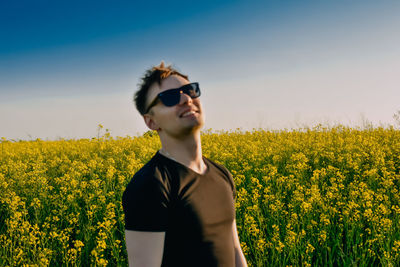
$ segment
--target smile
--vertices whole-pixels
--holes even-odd
[[[190,112],[184,112],[186,113],[182,114],[182,117],[191,116],[189,115],[193,115],[197,112],[193,111],[188,111]]]

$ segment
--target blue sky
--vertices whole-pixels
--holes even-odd
[[[396,1],[182,1],[159,2],[138,1],[1,1],[0,6],[0,128],[0,135],[10,139],[25,139],[88,138],[96,135],[97,125],[101,123],[115,136],[138,135],[148,130],[132,103],[132,97],[145,70],[163,60],[189,75],[190,80],[199,82],[202,89],[202,101],[206,114],[206,129],[249,129],[261,127],[269,129],[297,128],[305,125],[312,126],[318,123],[360,125],[367,119],[375,125],[395,124],[393,114],[400,109],[400,45],[400,17],[400,3]]]

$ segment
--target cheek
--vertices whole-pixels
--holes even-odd
[[[202,109],[202,105],[200,99],[198,98],[197,98],[193,99],[193,101],[194,105],[201,109]]]
[[[174,121],[178,119],[180,119],[179,118],[173,110],[174,109],[169,109],[171,110],[164,110],[161,112],[160,112],[158,117],[161,124],[169,124]]]

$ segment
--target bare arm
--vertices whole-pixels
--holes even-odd
[[[234,219],[232,226],[233,237],[234,241],[235,255],[235,266],[238,267],[248,267],[246,259],[243,253],[241,248],[236,225],[236,220]]]
[[[128,257],[129,267],[160,267],[162,262],[163,253],[165,236],[165,232],[151,232],[137,231],[125,230],[125,235],[126,245]]]

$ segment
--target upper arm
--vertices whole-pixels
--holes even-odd
[[[240,245],[239,237],[238,236],[236,224],[236,220],[234,219],[232,226],[233,237],[234,241],[235,259],[235,266],[248,267],[247,262]]]
[[[157,180],[153,177],[149,176],[136,176],[133,180],[127,187],[123,194],[122,202],[125,218],[125,237],[129,266],[140,267],[151,267],[155,266],[160,267],[162,260],[164,247],[165,233],[167,229],[168,221],[168,205],[169,200],[168,193],[164,186]]]
[[[234,243],[234,247],[237,248],[241,248],[240,245],[239,237],[238,236],[236,223],[236,219],[234,219],[233,222],[232,227],[232,231]]]
[[[162,262],[163,253],[165,236],[165,232],[151,232],[139,231],[125,230],[126,248],[127,250],[129,266],[150,267],[160,267]]]

